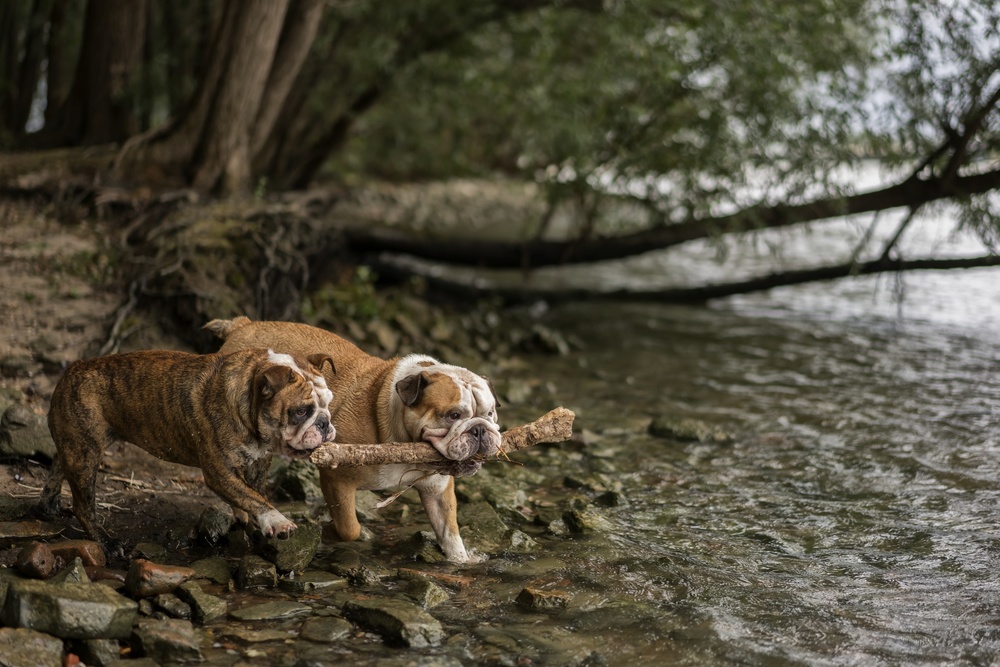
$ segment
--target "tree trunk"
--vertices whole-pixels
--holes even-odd
[[[86,10],[83,41],[71,90],[66,100],[55,110],[52,126],[46,126],[44,143],[51,145],[93,145],[124,141],[137,131],[130,91],[133,77],[142,61],[147,3],[133,0],[90,0]]]
[[[69,53],[66,47],[75,41],[70,34],[74,23],[69,15],[68,0],[54,0],[49,21],[49,37],[47,45],[46,97],[45,126],[52,127],[56,125],[60,110],[68,97],[73,84],[72,73],[72,64],[74,56]]]
[[[138,162],[161,169],[165,174],[189,182],[198,189],[226,194],[248,192],[251,186],[250,141],[253,124],[258,114],[288,6],[288,0],[228,0],[225,4],[208,64],[193,105],[176,127],[147,147],[139,149]],[[127,170],[132,162],[127,159],[123,165]]]
[[[323,0],[292,0],[288,12],[258,114],[253,129],[253,133],[250,145],[252,157],[256,158],[261,151],[272,132],[284,104],[305,62],[317,33],[324,7]]]

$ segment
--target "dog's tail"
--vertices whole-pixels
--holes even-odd
[[[238,329],[250,323],[250,319],[244,316],[239,316],[230,320],[216,319],[210,321],[201,328],[210,332],[222,340],[227,340],[232,333]]]

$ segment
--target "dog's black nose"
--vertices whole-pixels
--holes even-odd
[[[481,445],[485,436],[486,432],[485,427],[481,425],[476,425],[469,431],[470,435],[474,438],[477,444]]]
[[[331,424],[329,420],[325,416],[321,416],[316,420],[315,424],[322,434],[325,435],[329,432]]]

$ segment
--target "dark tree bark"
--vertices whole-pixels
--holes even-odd
[[[47,118],[46,128],[39,142],[50,146],[93,145],[124,141],[135,133],[138,128],[129,93],[133,78],[142,60],[147,2],[128,0],[90,0],[87,5],[84,26],[84,36],[72,87],[67,98]]]

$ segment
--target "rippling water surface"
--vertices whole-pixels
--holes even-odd
[[[627,504],[607,511],[614,526],[614,557],[591,562],[585,552],[572,554],[579,572],[591,571],[619,601],[580,617],[578,631],[602,637],[628,661],[646,664],[790,664],[879,665],[994,664],[1000,652],[1000,384],[1000,273],[993,270],[907,275],[902,303],[892,279],[871,277],[785,289],[693,307],[582,303],[555,308],[546,322],[580,339],[580,351],[567,358],[537,361],[536,373],[553,380],[559,400],[578,411],[578,426],[604,432],[594,449],[621,483]],[[644,435],[635,425],[658,415],[698,418],[735,435],[733,444],[681,444]],[[631,279],[612,270],[608,283]],[[974,242],[965,238],[956,250],[967,252]]]

